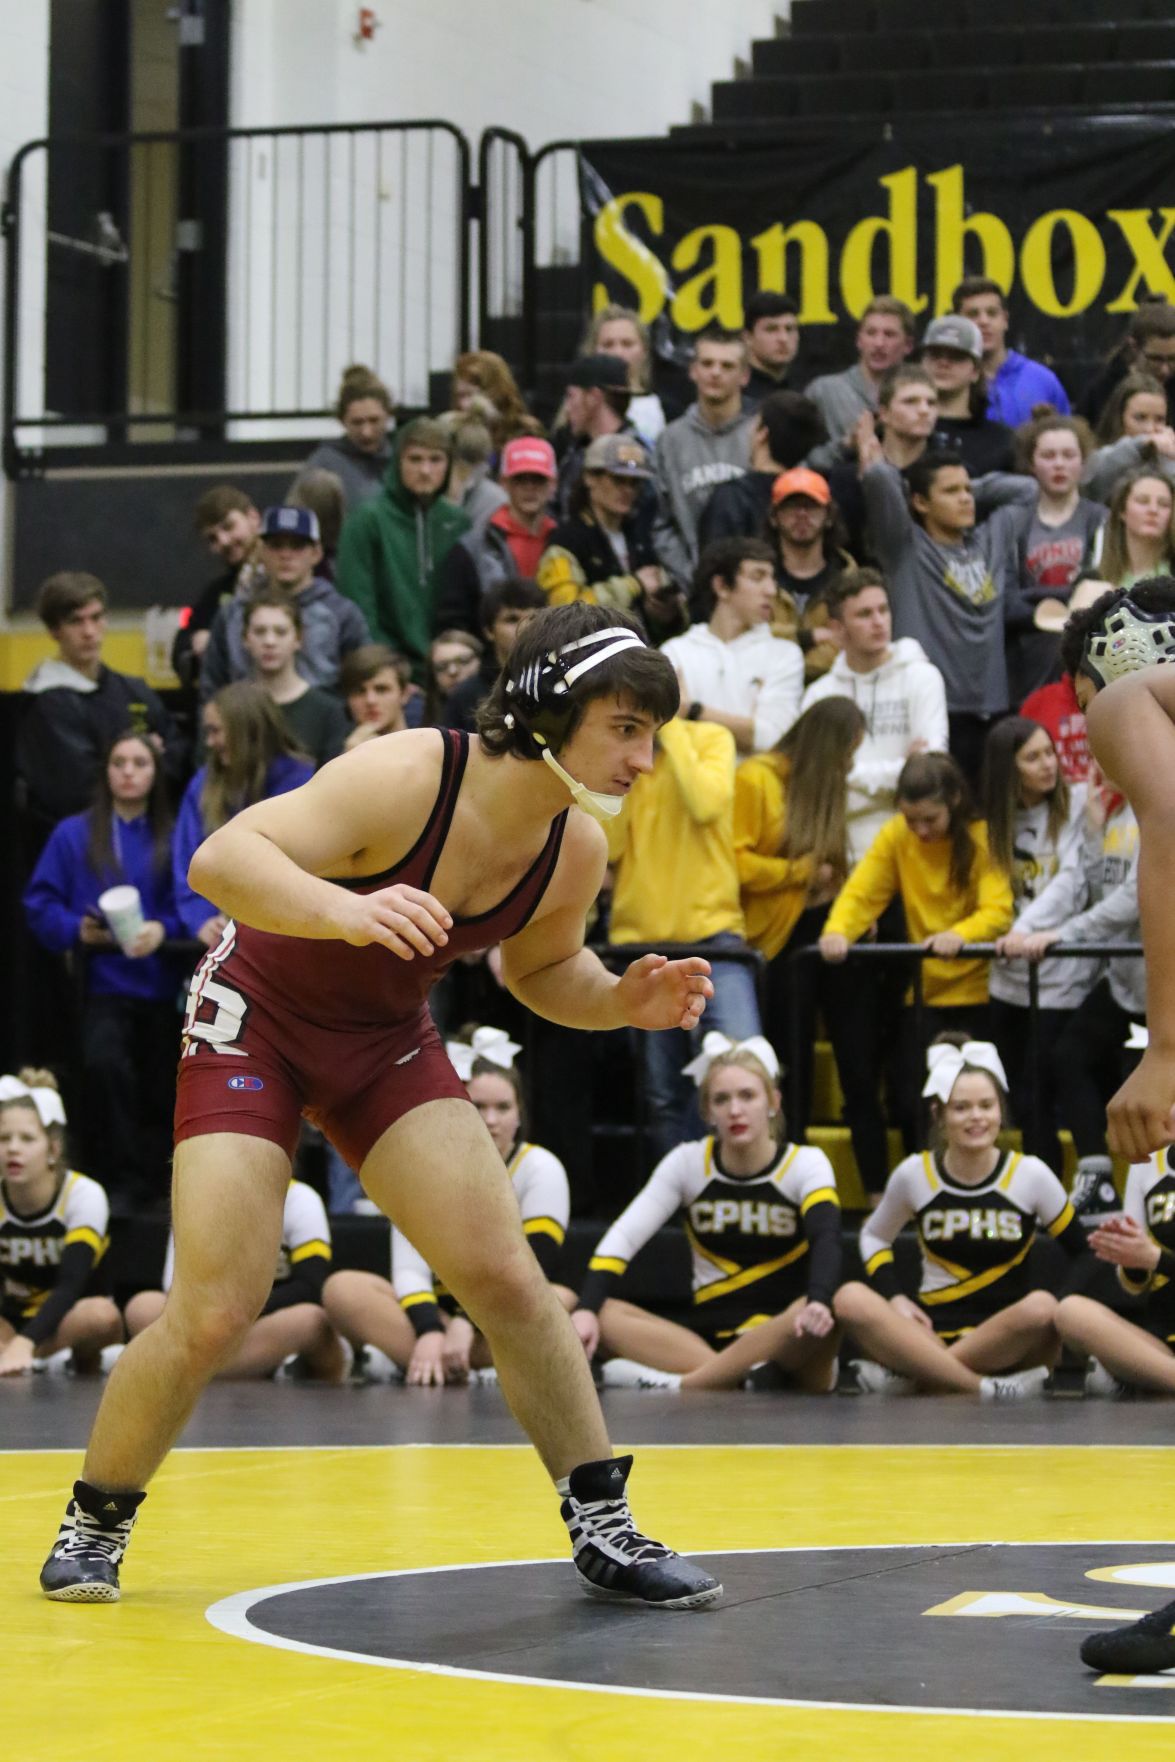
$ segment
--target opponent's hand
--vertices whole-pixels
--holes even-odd
[[[340,914],[340,937],[356,947],[379,943],[404,960],[412,960],[417,954],[428,956],[447,945],[452,918],[446,908],[431,894],[408,885],[396,884],[365,895],[344,894],[348,904]]]
[[[15,1335],[0,1352],[0,1377],[18,1376],[31,1370],[35,1349],[33,1340],[21,1335]]]
[[[434,1330],[418,1337],[405,1374],[405,1382],[410,1385],[423,1386],[443,1386],[446,1380],[444,1358],[447,1336],[443,1331]]]
[[[625,1025],[640,1029],[661,1030],[679,1027],[688,1031],[696,1026],[703,1014],[707,1000],[714,995],[710,963],[699,957],[671,961],[663,955],[649,954],[630,965],[620,979],[617,994],[623,1010]]]
[[[800,1311],[794,1323],[794,1333],[797,1338],[811,1337],[818,1338],[826,1337],[832,1330],[835,1324],[832,1312],[824,1303],[816,1301],[808,1301]]]
[[[584,1348],[586,1357],[590,1362],[598,1348],[600,1336],[600,1325],[598,1316],[591,1310],[578,1308],[571,1313],[571,1322]]]
[[[890,1299],[891,1306],[898,1313],[933,1333],[933,1326],[929,1317],[921,1307],[902,1293]]]
[[[1136,1069],[1113,1097],[1107,1110],[1109,1150],[1134,1162],[1144,1162],[1153,1152],[1175,1142],[1175,1057],[1161,1054],[1152,1046],[1148,1048]]]
[[[1158,1244],[1135,1219],[1125,1216],[1109,1218],[1090,1234],[1089,1243],[1097,1258],[1114,1265],[1135,1270],[1155,1271],[1161,1258]]]
[[[464,1383],[468,1381],[470,1370],[470,1356],[474,1338],[474,1330],[471,1323],[463,1316],[456,1316],[450,1322],[445,1334],[442,1358],[446,1383]]]

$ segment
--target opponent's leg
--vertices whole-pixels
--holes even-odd
[[[184,1141],[177,1149],[173,1193],[173,1225],[176,1254],[174,1281],[159,1319],[131,1342],[111,1373],[94,1426],[84,1466],[53,1551],[41,1574],[42,1589],[55,1600],[114,1601],[119,1596],[118,1569],[146,1484],[180,1432],[204,1385],[234,1350],[263,1306],[271,1287],[280,1244],[283,1207],[290,1174],[289,1157],[269,1141],[237,1134],[214,1134]]]
[[[1057,1307],[1057,1328],[1064,1342],[1079,1353],[1096,1358],[1115,1379],[1131,1386],[1165,1394],[1175,1393],[1175,1354],[1161,1341],[1131,1321],[1093,1299],[1075,1295],[1063,1298]]]
[[[1058,1300],[1048,1291],[1036,1290],[997,1312],[951,1345],[949,1350],[956,1359],[981,1375],[1044,1365],[1050,1367],[1055,1363],[1060,1344],[1055,1324]]]
[[[398,1302],[392,1285],[379,1275],[356,1269],[343,1269],[329,1275],[323,1289],[323,1304],[334,1327],[358,1353],[364,1346],[375,1346],[403,1370],[411,1359],[416,1337],[411,1323]]]
[[[692,1608],[713,1602],[722,1587],[707,1573],[636,1531],[624,1492],[632,1457],[614,1461],[587,1360],[566,1310],[543,1275],[525,1238],[509,1178],[481,1120],[467,1103],[444,1098],[422,1104],[387,1129],[367,1157],[360,1172],[365,1188],[406,1234],[487,1339],[506,1399],[556,1482],[582,1588],[596,1596],[641,1601],[662,1608]]]

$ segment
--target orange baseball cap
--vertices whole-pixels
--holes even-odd
[[[782,473],[774,482],[771,493],[772,506],[794,496],[803,496],[825,506],[831,502],[831,492],[826,479],[817,472],[805,467],[797,467]]]

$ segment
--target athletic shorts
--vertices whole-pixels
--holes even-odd
[[[407,1019],[378,1026],[326,1027],[299,1017],[292,1008],[279,1014],[248,998],[243,1020],[228,1052],[194,1039],[179,1062],[175,1117],[175,1143],[211,1133],[234,1133],[266,1139],[293,1157],[303,1116],[320,1129],[353,1169],[359,1170],[373,1146],[392,1124],[421,1104],[438,1099],[468,1100],[467,1092],[449,1060],[427,1007]]]

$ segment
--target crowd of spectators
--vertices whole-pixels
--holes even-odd
[[[789,1136],[801,1142],[810,1114],[816,1036],[830,1039],[861,1184],[873,1202],[890,1176],[889,1128],[922,1145],[925,1047],[944,1028],[1000,1047],[1024,1147],[1060,1172],[1059,1132],[1073,1135],[1080,1197],[1105,1188],[1104,1097],[1126,1065],[1131,1024],[1145,1019],[1145,972],[1137,959],[1046,958],[1050,945],[1138,941],[1137,830],[1130,809],[1092,768],[1059,634],[1071,612],[1111,588],[1175,575],[1175,308],[1143,305],[1097,383],[1067,392],[1050,368],[1008,347],[1009,309],[997,284],[970,277],[921,335],[902,301],[877,297],[860,317],[853,364],[805,383],[802,325],[788,295],[756,294],[741,333],[710,328],[694,340],[685,407],[679,378],[664,376],[638,314],[612,304],[595,314],[547,424],[529,410],[505,361],[483,350],[455,362],[451,409],[397,423],[393,395],[369,367],[346,368],[337,401],[340,436],[315,447],[281,505],[260,510],[237,484],[202,494],[194,521],[219,570],[183,617],[172,660],[182,689],[169,700],[103,661],[108,589],[89,573],[58,573],[41,584],[36,607],[57,648],[26,680],[17,765],[30,854],[23,909],[39,948],[72,963],[82,1015],[77,1151],[118,1214],[159,1205],[166,1191],[168,1108],[185,978],[227,925],[186,881],[189,857],[208,833],[251,802],[294,788],[359,741],[422,725],[475,729],[477,708],[533,609],[583,599],[635,616],[675,667],[682,703],[609,833],[610,873],[592,936],[616,944],[688,943],[713,958],[715,993],[704,1022],[739,1043],[762,1036],[788,1074]],[[637,1064],[651,1156],[703,1133],[689,1036],[639,1035]],[[467,1011],[519,1030],[491,952],[480,976],[450,975],[435,1006],[449,1027]],[[922,944],[920,1008],[910,1003],[914,958],[859,960],[852,950],[863,942]],[[327,1181],[332,1212],[365,1207],[357,1179],[332,1153]],[[101,902],[118,885],[137,890],[140,918],[129,934]],[[1028,1081],[1029,963],[1040,961],[1036,1045]]]

